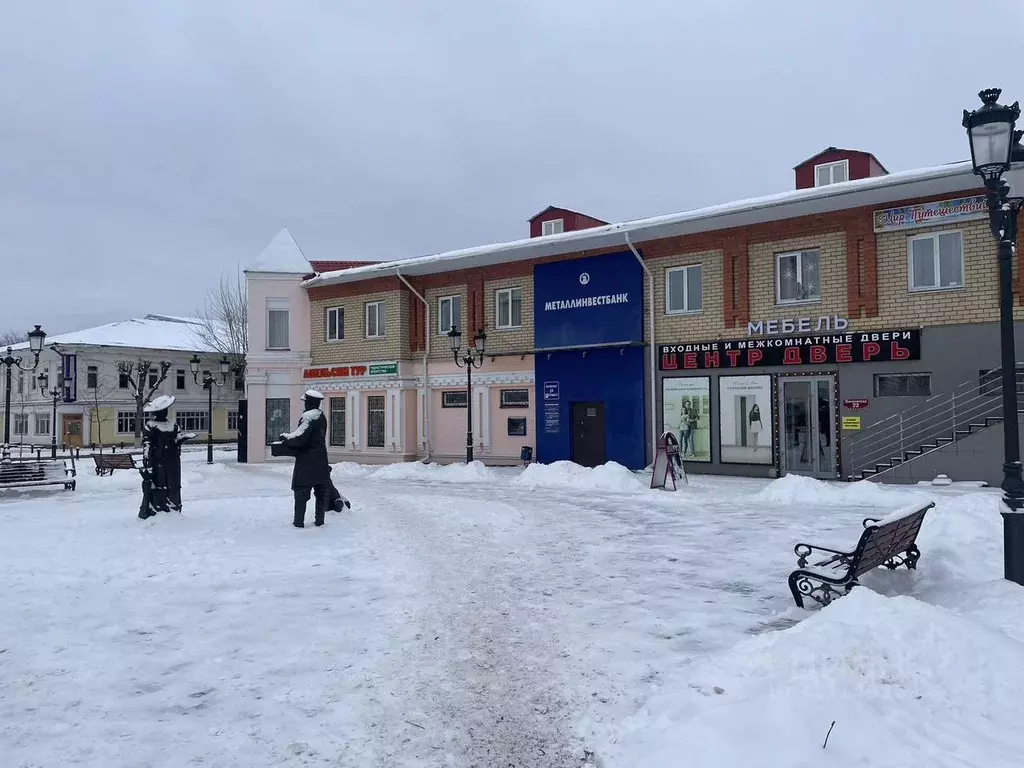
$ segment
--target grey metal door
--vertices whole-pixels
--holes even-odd
[[[823,479],[834,479],[838,477],[836,444],[837,440],[837,427],[835,416],[835,376],[824,376],[780,378],[779,397],[780,452],[783,473],[802,474]]]

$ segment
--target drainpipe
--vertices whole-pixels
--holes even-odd
[[[650,341],[649,368],[649,376],[651,399],[650,426],[651,435],[652,463],[656,457],[658,436],[657,428],[656,391],[656,357],[657,351],[655,341],[655,324],[654,320],[655,312],[655,296],[653,276],[650,270],[632,243],[628,231],[624,233],[626,243],[629,248],[640,264],[647,278],[650,289],[650,307],[648,308],[649,322],[648,336]]]
[[[430,426],[430,411],[431,403],[428,370],[428,361],[430,350],[431,337],[430,328],[430,307],[426,300],[408,281],[397,269],[395,274],[406,286],[410,291],[425,307],[425,347],[423,361],[424,395],[423,410],[425,446],[426,453],[424,461],[429,462],[431,441]]]

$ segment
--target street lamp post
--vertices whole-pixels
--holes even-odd
[[[49,382],[47,373],[40,373],[38,379],[41,393],[43,397],[51,399],[52,403],[51,440],[51,458],[56,460],[57,454],[56,426],[57,420],[57,405],[63,398],[64,393],[63,388],[63,379],[61,373],[58,373],[57,379],[53,388],[47,389]]]
[[[972,112],[964,111],[963,122],[969,137],[974,172],[981,178],[986,188],[991,230],[998,243],[1003,428],[1004,432],[1003,499],[1006,508],[1002,513],[1004,524],[1004,578],[1024,586],[1024,495],[1024,481],[1020,455],[1012,275],[1016,245],[1018,216],[1024,196],[1024,149],[1020,145],[1021,132],[1015,132],[1015,125],[1021,111],[1017,102],[1008,106],[997,104],[1001,89],[988,89],[978,93],[984,105]]]
[[[220,374],[219,380],[207,371],[203,372],[202,382],[199,381],[199,372],[201,361],[198,355],[194,355],[190,360],[190,367],[194,380],[197,384],[201,383],[208,393],[207,455],[207,464],[213,464],[213,415],[212,398],[213,386],[220,387],[225,384],[231,371],[231,364],[226,355],[219,362]]]
[[[472,369],[481,367],[485,354],[486,334],[482,329],[478,330],[477,334],[474,340],[476,355],[468,346],[460,361],[461,332],[453,325],[448,334],[454,358],[458,367],[465,367],[467,371],[466,395],[467,399],[467,426],[466,457],[467,465],[473,461],[472,382]]]
[[[12,347],[8,346],[4,357],[0,361],[6,367],[5,382],[4,438],[1,461],[10,462],[10,430],[11,408],[12,371],[15,367],[23,371],[32,371],[37,367],[46,335],[39,325],[35,325],[34,329],[28,333],[28,340],[34,359],[31,366],[24,366],[22,356],[12,356]]]

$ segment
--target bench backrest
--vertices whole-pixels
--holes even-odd
[[[110,454],[106,455],[98,454],[93,456],[96,466],[103,468],[127,469],[134,468],[134,460],[130,454]]]
[[[0,465],[0,487],[7,485],[58,480],[62,480],[67,476],[66,467],[63,461],[53,462],[31,462],[23,461]]]
[[[855,576],[859,576],[882,565],[891,558],[907,551],[915,542],[926,513],[934,504],[930,504],[908,515],[877,525],[868,523],[859,543],[857,551],[858,557]]]

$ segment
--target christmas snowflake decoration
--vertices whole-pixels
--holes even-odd
[[[791,268],[787,268],[783,273],[783,279],[790,281],[796,281],[796,276],[795,271]]]

